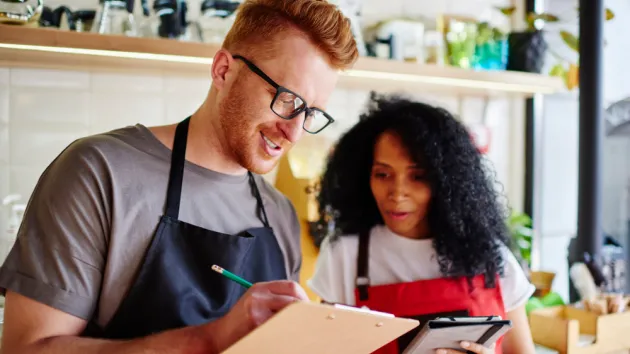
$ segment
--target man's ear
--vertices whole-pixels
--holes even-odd
[[[231,55],[228,51],[224,49],[220,49],[215,55],[212,63],[211,70],[211,77],[214,85],[218,90],[222,89],[225,85],[228,78],[229,72],[230,67],[233,66],[234,60]]]

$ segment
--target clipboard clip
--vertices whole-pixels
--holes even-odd
[[[389,313],[377,311],[370,310],[369,308],[365,307],[360,307],[362,308],[337,303],[321,302],[324,304],[329,305],[335,308],[343,310],[347,310],[365,313],[380,316],[384,316],[389,318],[393,318],[396,316],[394,315]]]

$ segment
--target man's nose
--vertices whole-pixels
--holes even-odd
[[[282,132],[285,139],[294,144],[300,139],[303,133],[304,113],[302,113],[297,116],[289,120],[281,119],[278,123],[279,128]]]

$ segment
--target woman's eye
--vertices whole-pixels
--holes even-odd
[[[383,172],[376,172],[375,174],[374,172],[374,177],[380,179],[386,178],[387,176],[387,174]]]
[[[413,177],[414,180],[417,181],[422,181],[426,180],[426,174],[422,173],[423,174],[415,174]]]

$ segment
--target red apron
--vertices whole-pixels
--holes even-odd
[[[390,313],[398,317],[418,319],[421,323],[419,327],[381,348],[373,353],[380,354],[399,354],[405,349],[427,321],[437,317],[458,316],[500,316],[505,319],[505,311],[498,276],[494,288],[486,288],[484,275],[475,276],[470,284],[466,277],[443,278],[402,283],[374,286],[369,285],[368,269],[369,251],[369,232],[362,232],[359,238],[357,285],[355,292],[356,305],[360,307],[365,306],[372,310]],[[502,338],[496,344],[496,354],[502,354],[501,346]]]

